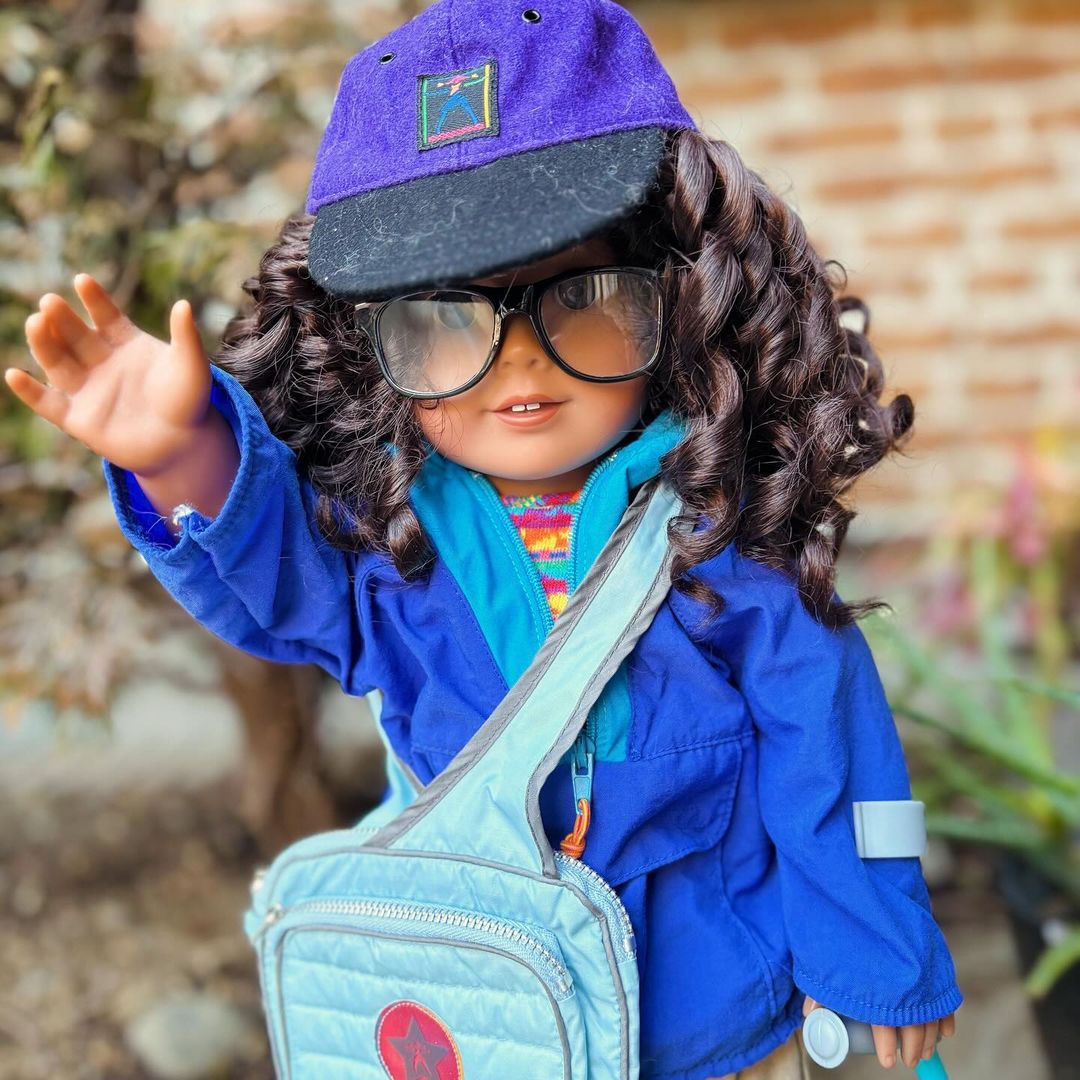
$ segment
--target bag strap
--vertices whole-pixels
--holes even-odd
[[[534,659],[497,708],[449,764],[401,813],[366,842],[368,846],[442,852],[515,866],[556,878],[554,857],[540,816],[539,791],[574,740],[604,687],[650,623],[668,591],[672,551],[668,542],[668,526],[676,527],[682,503],[661,476],[644,483],[614,533],[566,605]]]

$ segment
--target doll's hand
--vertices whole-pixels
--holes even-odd
[[[191,447],[210,406],[211,372],[187,300],[173,305],[170,318],[170,344],[141,331],[118,309],[104,289],[87,273],[74,278],[74,287],[93,322],[89,328],[61,296],[47,292],[39,301],[40,311],[28,317],[24,325],[29,348],[48,378],[47,386],[20,369],[7,369],[4,378],[11,390],[35,412],[116,465],[152,477]]]
[[[910,1025],[897,1028],[879,1025],[871,1025],[876,1054],[881,1066],[891,1069],[896,1062],[898,1033],[901,1057],[907,1068],[914,1068],[921,1058],[929,1059],[932,1055],[939,1037],[948,1037],[956,1034],[955,1013],[925,1024]],[[807,995],[802,1006],[804,1018],[814,1009],[822,1006]]]

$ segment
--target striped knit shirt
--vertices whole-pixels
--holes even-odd
[[[569,542],[581,492],[577,491],[518,496],[500,496],[519,532],[539,574],[553,618],[557,618],[566,605],[568,593],[567,579]]]

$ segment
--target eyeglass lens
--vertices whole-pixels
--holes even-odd
[[[659,346],[660,298],[656,282],[648,276],[619,270],[580,274],[554,283],[545,290],[539,306],[539,319],[554,351],[565,364],[581,375],[603,378],[626,377],[645,370],[654,359]],[[399,297],[384,307],[378,326],[384,360],[397,386],[416,393],[447,394],[467,385],[481,370],[494,346],[496,313],[489,298],[465,291],[439,290]]]

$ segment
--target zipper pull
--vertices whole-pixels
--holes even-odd
[[[571,761],[571,769],[575,808],[582,799],[590,802],[591,798],[593,775],[594,753],[590,750],[584,750],[582,757],[584,772],[578,772],[578,761]]]
[[[273,903],[265,912],[260,923],[251,938],[253,944],[257,943],[275,923],[279,921],[284,915],[284,906],[280,903]]]
[[[260,891],[264,884],[268,868],[266,867],[258,867],[255,871],[250,884],[250,893],[253,898]]]
[[[573,829],[559,844],[562,852],[572,857],[580,859],[585,847],[585,839],[591,820],[591,798],[594,756],[592,751],[584,750],[585,771],[579,774],[577,761],[571,761],[572,780],[575,804],[575,821]]]
[[[582,798],[577,805],[577,814],[572,832],[565,837],[560,843],[560,848],[563,853],[576,859],[580,859],[585,847],[585,836],[589,827],[591,816],[590,802]]]

